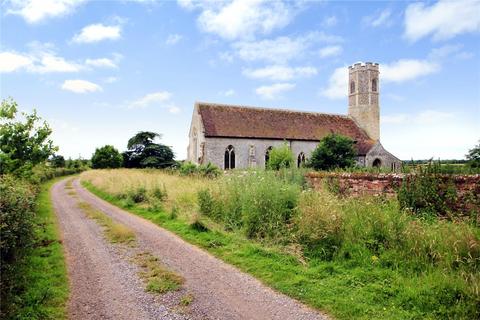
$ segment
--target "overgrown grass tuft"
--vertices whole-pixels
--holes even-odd
[[[146,282],[146,291],[147,291],[159,294],[163,294],[170,291],[178,290],[184,282],[183,277],[169,270],[158,261],[160,260],[147,252],[137,254],[134,261],[142,268],[140,275]]]
[[[115,243],[120,243],[133,245],[136,239],[135,234],[131,229],[127,227],[122,224],[115,222],[112,219],[102,212],[96,209],[89,204],[85,202],[79,202],[78,206],[86,215],[88,217],[95,220],[102,226],[105,228],[104,231],[105,235],[110,242]]]

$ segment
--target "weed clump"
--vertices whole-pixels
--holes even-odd
[[[224,223],[227,229],[241,229],[248,238],[269,239],[273,240],[282,238],[287,232],[292,219],[301,189],[299,185],[290,183],[285,179],[279,179],[276,172],[268,171],[264,172],[249,172],[245,174],[233,176],[220,182],[218,187],[211,190],[202,190],[197,194],[201,213],[217,221]]]
[[[135,203],[141,203],[146,201],[147,199],[147,192],[145,187],[138,187],[138,188],[131,190],[128,194],[130,199]]]
[[[178,290],[184,282],[184,278],[174,272],[170,271],[159,262],[157,258],[148,253],[144,253],[136,255],[135,261],[142,269],[140,276],[146,281],[146,291],[161,294],[171,291]]]

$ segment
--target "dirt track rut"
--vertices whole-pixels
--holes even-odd
[[[120,209],[100,199],[83,188],[77,179],[72,183],[78,197],[69,195],[65,187],[66,179],[56,184],[52,187],[52,198],[59,221],[65,248],[71,291],[71,295],[68,306],[70,319],[258,319],[327,319],[324,315],[303,305],[296,301],[265,286],[261,282],[216,258],[196,247],[185,242],[177,236],[142,218]],[[109,216],[115,221],[126,225],[136,233],[138,249],[147,251],[158,257],[165,265],[185,278],[184,290],[192,294],[194,299],[187,312],[177,310],[150,294],[144,292],[142,282],[137,275],[138,270],[126,257],[122,249],[107,243],[103,238],[101,228],[93,221],[87,218],[77,206],[78,201],[84,201]]]

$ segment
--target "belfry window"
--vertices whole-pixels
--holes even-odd
[[[372,91],[375,92],[377,91],[377,79],[373,79],[372,82]]]
[[[304,166],[306,162],[306,158],[304,153],[302,152],[300,152],[297,158],[297,167],[299,168],[304,167]]]
[[[231,145],[230,145],[226,148],[224,158],[224,166],[225,170],[232,169],[236,168],[235,167],[235,154],[234,147]]]
[[[356,82],[352,81],[350,83],[350,92],[352,95],[355,91],[355,83]]]

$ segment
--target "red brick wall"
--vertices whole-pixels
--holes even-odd
[[[395,196],[397,188],[401,185],[403,179],[408,179],[409,175],[401,174],[383,174],[361,173],[335,173],[311,172],[306,175],[307,179],[314,188],[318,189],[323,188],[326,182],[336,186],[342,194],[353,196],[370,195],[380,195]],[[459,209],[469,211],[470,209],[479,210],[476,204],[472,208],[471,197],[480,198],[480,175],[476,175],[446,175],[439,177],[446,180],[451,179],[456,189],[458,197],[458,203],[457,205]]]

